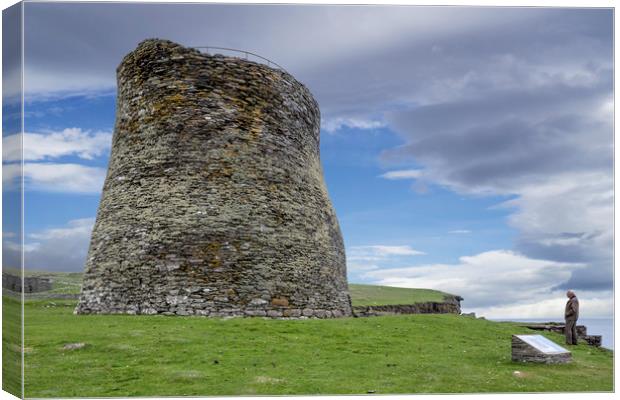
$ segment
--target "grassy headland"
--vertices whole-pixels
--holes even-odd
[[[430,302],[442,302],[446,296],[451,296],[450,294],[435,290],[427,289],[414,289],[372,285],[356,284],[349,284],[349,290],[351,297],[353,306],[368,306],[391,305],[397,305]]]
[[[215,319],[195,317],[137,316],[119,315],[72,315],[76,300],[28,300],[25,306],[26,341],[25,364],[27,397],[63,397],[300,394],[516,392],[609,391],[613,389],[613,352],[583,345],[572,348],[574,361],[566,365],[541,365],[513,363],[510,354],[511,334],[534,333],[513,323],[501,323],[453,315],[410,315],[322,320]],[[86,343],[85,347],[73,350],[63,349],[69,343]],[[561,345],[563,337],[554,333],[542,333]]]

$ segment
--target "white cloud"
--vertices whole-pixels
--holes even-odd
[[[83,218],[69,221],[65,226],[46,229],[41,231],[26,234],[26,242],[23,247],[25,268],[32,270],[71,271],[82,271],[85,263],[91,233],[95,218]],[[22,248],[18,242],[3,240],[3,260],[7,266],[19,267]]]
[[[454,234],[468,234],[472,232],[469,230],[461,229],[457,229],[459,230],[452,230],[447,233]]]
[[[87,70],[64,71],[58,70],[52,72],[32,63],[27,62],[24,75],[25,84],[24,89],[24,99],[26,102],[46,100],[47,101],[59,98],[78,96],[99,96],[103,94],[109,95],[114,93],[116,85],[114,78],[114,69],[107,71],[102,71],[98,73]]]
[[[3,190],[13,190],[20,184],[19,180],[22,174],[22,168],[21,164],[7,164],[2,166],[2,176]]]
[[[613,182],[607,174],[595,172],[555,174],[554,179],[532,184],[523,184],[519,189],[520,196],[503,204],[517,209],[510,217],[510,223],[527,235],[535,235],[543,233],[553,235],[568,232],[583,232],[585,228],[589,231],[609,232],[612,228],[613,202]]]
[[[86,160],[90,160],[105,155],[109,150],[111,143],[111,132],[94,132],[77,128],[68,128],[60,131],[52,131],[36,133],[15,134],[3,138],[3,161],[9,163],[3,165],[3,183],[7,189],[14,188],[18,183],[22,169],[21,165],[17,162],[22,158],[22,139],[23,141],[23,157],[26,162],[23,167],[25,190],[57,192],[83,193],[87,194],[100,192],[105,178],[105,169],[73,163],[33,162],[56,159],[66,156],[73,156]]]
[[[411,169],[407,170],[400,170],[390,171],[381,175],[381,177],[387,179],[392,180],[413,179],[417,179],[423,176],[423,170],[419,169]]]
[[[52,228],[39,232],[28,234],[28,238],[42,241],[62,239],[66,239],[74,237],[81,237],[85,235],[89,235],[92,230],[94,222],[94,218],[83,218],[69,221],[66,227],[56,228]]]
[[[437,289],[464,297],[463,309],[486,313],[494,306],[496,311],[510,306],[538,303],[557,295],[558,291],[557,286],[568,281],[575,270],[585,268],[585,264],[575,263],[563,263],[529,258],[513,251],[495,250],[474,255],[461,257],[458,264],[434,264],[399,268],[377,269],[365,272],[363,276],[377,284],[390,286]],[[520,314],[522,318],[531,317],[524,312]],[[502,317],[496,313],[493,317]]]
[[[414,249],[409,246],[398,246],[376,245],[371,246],[365,246],[377,254],[387,256],[401,256],[422,255],[426,253],[419,251]]]
[[[421,251],[413,249],[413,248],[407,245],[392,246],[386,245],[369,245],[367,246],[354,246],[349,248],[348,257],[351,260],[362,260],[366,261],[377,260],[381,260],[389,257],[408,256],[424,255],[425,253]]]
[[[515,208],[509,219],[509,224],[521,233],[515,247],[532,257],[550,259],[560,261],[575,261],[588,263],[590,268],[575,271],[572,278],[567,284],[582,289],[608,289],[613,283],[613,181],[607,173],[597,172],[556,174],[552,180],[537,184],[523,185],[519,189],[520,196],[502,205]]]
[[[94,5],[76,11],[72,6],[38,4],[31,6],[26,25],[36,20],[36,25],[29,29],[29,52],[25,73],[27,94],[56,91],[78,91],[115,87],[114,70],[124,55],[140,41],[148,37],[169,38],[185,45],[204,45],[209,44],[250,50],[273,60],[284,66],[296,76],[306,77],[326,72],[321,68],[337,69],[345,64],[349,79],[343,79],[339,76],[323,76],[322,80],[329,81],[329,91],[345,95],[338,101],[348,105],[357,101],[348,89],[352,84],[358,90],[378,85],[377,78],[390,78],[379,71],[373,76],[368,59],[394,65],[392,69],[410,70],[411,64],[396,63],[381,54],[387,50],[398,56],[404,46],[417,45],[430,52],[429,41],[434,44],[436,39],[478,29],[481,24],[488,27],[504,27],[508,22],[515,24],[527,17],[530,21],[540,18],[541,13],[536,11],[527,13],[516,9],[509,12],[499,12],[492,10],[459,8],[458,18],[451,11],[436,7],[339,6],[247,6],[194,4],[180,7],[173,4],[145,5],[117,13],[108,4]],[[209,38],[210,43],[197,43],[197,38]],[[102,35],[101,31],[112,24],[115,28]],[[358,70],[370,75],[360,80]],[[355,63],[360,56],[366,58],[364,63]],[[436,45],[446,47],[442,42]]]
[[[5,66],[3,64],[3,74],[6,74],[3,80],[3,101],[4,105],[18,105],[21,103],[22,91],[22,82],[21,65],[20,61],[14,57],[7,57],[11,61],[7,61]],[[11,54],[10,50],[7,50],[7,54],[16,55],[15,51]]]
[[[612,72],[602,51],[588,63],[576,66],[544,59],[534,60],[522,54],[491,57],[488,64],[477,66],[476,72],[457,91],[461,94],[455,97],[449,90],[442,94],[435,92],[433,103],[385,114],[390,126],[400,133],[406,143],[383,153],[383,162],[400,164],[413,162],[423,167],[424,173],[417,182],[440,185],[459,194],[510,196],[514,199],[504,204],[511,207],[510,225],[518,232],[514,249],[532,258],[588,263],[588,268],[576,270],[568,284],[582,290],[608,290],[612,285],[613,189],[613,115],[610,100],[612,88]],[[488,74],[483,71],[494,63],[498,64]]]
[[[546,318],[550,320],[562,320],[564,308],[566,303],[565,290],[551,291],[545,298],[535,298],[530,301],[525,301],[514,304],[506,304],[498,306],[483,307],[468,309],[467,312],[475,312],[488,318],[503,319]],[[613,293],[610,291],[583,291],[577,293],[580,304],[580,315],[584,318],[608,318],[613,316]]]
[[[352,246],[347,249],[347,270],[355,276],[360,277],[360,273],[376,270],[387,265],[391,265],[416,256],[424,255],[425,253],[415,249],[408,245],[367,245],[365,246]]]
[[[371,120],[360,118],[351,118],[340,117],[336,118],[331,118],[322,123],[322,127],[325,131],[329,133],[333,133],[345,127],[349,128],[367,130],[380,128],[386,126],[385,122],[380,121],[376,120]]]
[[[21,160],[22,154],[22,139],[23,141],[23,155],[24,161],[38,161],[73,155],[83,159],[89,160],[103,155],[109,150],[111,143],[111,132],[98,132],[84,131],[79,128],[68,128],[61,131],[56,131],[36,133],[24,133],[23,136],[18,134],[11,135],[3,138],[3,161],[8,162]]]
[[[23,246],[18,242],[14,240],[4,240],[4,238],[2,242],[3,254],[3,262],[8,266],[6,267],[19,268],[21,264],[20,260],[22,248],[24,252],[36,251],[39,247],[39,243],[25,243]]]
[[[9,252],[21,252],[21,247],[20,243],[10,240],[3,240],[2,244],[3,248],[4,251]],[[7,265],[10,267],[14,267],[18,265],[16,265]]]
[[[26,268],[38,270],[40,269],[62,271],[81,271],[84,266],[88,248],[91,233],[95,220],[94,218],[83,218],[69,221],[66,226],[48,229],[26,235],[29,240],[36,240],[36,242],[29,242],[37,245],[25,248],[24,260]]]
[[[348,260],[347,261],[347,271],[350,272],[366,271],[375,270],[379,268],[379,266],[375,264],[369,264],[361,262],[355,262]]]
[[[106,174],[106,170],[103,168],[86,166],[78,164],[38,163],[25,163],[23,169],[25,190],[53,192],[65,192],[87,194],[97,194],[101,191]],[[3,184],[7,190],[16,186],[21,173],[21,164],[8,164],[3,166]]]

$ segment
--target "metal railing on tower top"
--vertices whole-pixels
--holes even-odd
[[[203,52],[209,54],[222,54],[214,51],[221,50],[238,54],[242,54],[246,60],[252,60],[256,59],[270,67],[278,69],[287,72],[284,68],[278,64],[264,57],[254,53],[248,51],[230,48],[211,46],[192,46],[192,48],[198,49]]]

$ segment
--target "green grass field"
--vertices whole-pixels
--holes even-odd
[[[169,396],[188,395],[324,394],[509,392],[612,391],[613,352],[582,345],[572,348],[574,360],[570,365],[538,365],[515,363],[510,360],[511,334],[532,332],[513,323],[501,323],[452,315],[410,315],[322,320],[211,319],[196,317],[135,316],[121,315],[72,315],[75,300],[29,300],[25,306],[25,396],[30,397]],[[62,349],[68,343],[85,343],[86,347],[74,350]],[[563,339],[559,334],[547,333],[547,337],[561,344]]]
[[[19,300],[5,296],[3,297],[2,312],[2,389],[21,398],[21,371],[22,367],[21,342],[21,308]]]
[[[574,361],[567,365],[542,365],[515,363],[510,360],[511,334],[536,333],[512,323],[502,323],[453,315],[409,315],[323,320],[216,319],[193,317],[106,315],[72,315],[77,300],[53,299],[58,294],[78,293],[82,274],[42,273],[55,279],[48,299],[29,299],[25,305],[25,396],[30,397],[80,397],[125,396],[345,394],[513,392],[559,392],[567,390],[570,381],[570,391],[611,391],[613,387],[613,352],[582,344],[572,349]],[[408,304],[431,301],[442,301],[446,293],[423,289],[408,289],[352,284],[350,290],[354,305]],[[4,323],[3,341],[4,387],[19,394],[19,346],[15,346],[17,327]],[[4,316],[19,319],[19,302],[4,296]],[[64,346],[73,343],[86,343],[82,349],[66,350]],[[553,333],[544,333],[549,338],[562,345],[563,337]]]

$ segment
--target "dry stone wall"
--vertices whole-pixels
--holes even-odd
[[[29,276],[23,278],[24,293],[33,293],[52,290],[52,282],[50,279],[41,277],[27,277]],[[2,287],[13,292],[20,293],[22,289],[22,277],[15,275],[2,272]]]
[[[565,325],[560,323],[552,322],[546,323],[531,323],[522,325],[530,329],[537,330],[541,330],[555,332],[564,335]],[[577,325],[576,328],[578,339],[582,339],[588,344],[599,348],[602,344],[602,335],[587,335],[587,327],[583,325]]]
[[[264,316],[278,318],[318,317],[325,318],[352,315],[347,285],[344,247],[339,225],[325,186],[319,156],[320,109],[308,89],[284,71],[235,57],[213,56],[164,40],[146,40],[124,58],[117,70],[118,89],[116,119],[111,156],[88,254],[82,291],[76,313],[110,313],[224,316]]]

